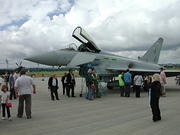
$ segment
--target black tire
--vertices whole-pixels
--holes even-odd
[[[114,87],[112,82],[108,82],[107,85],[108,90],[109,89],[113,89]]]

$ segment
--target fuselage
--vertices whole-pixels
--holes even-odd
[[[128,68],[131,70],[132,69],[138,69],[155,70],[159,70],[160,66],[158,64],[148,63],[140,60],[127,58],[112,54],[104,52],[97,53],[87,52],[81,52],[74,50],[66,49],[63,49],[59,50],[53,51],[27,58],[25,59],[27,60],[38,63],[47,65],[56,66],[67,66],[71,61],[74,57],[76,55],[79,53],[84,53],[89,54],[97,56],[96,57],[94,61],[90,62],[96,69],[99,74],[106,74],[111,73],[106,69],[124,69],[124,70]],[[82,66],[80,65],[79,65],[77,66]],[[85,64],[87,64],[86,62]]]

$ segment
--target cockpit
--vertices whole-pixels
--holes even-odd
[[[86,52],[99,53],[101,50],[97,47],[95,43],[92,39],[85,31],[85,30],[80,27],[77,27],[73,32],[72,36],[76,39],[81,42],[81,44],[78,48],[77,45],[74,43],[72,43],[68,45],[63,49],[60,50],[63,50],[73,51]]]
[[[92,50],[87,47],[86,44],[82,44],[78,47],[78,51],[83,52],[91,52],[96,53],[95,50]]]
[[[101,50],[97,47],[95,43],[92,39],[85,31],[85,30],[80,27],[77,27],[73,32],[72,36],[76,39],[82,43],[78,48],[77,50],[81,52],[88,52],[99,53]]]
[[[66,50],[73,51],[77,50],[77,45],[74,43],[72,43],[68,45],[63,49],[60,50]]]

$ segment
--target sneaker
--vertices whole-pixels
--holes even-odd
[[[8,120],[11,121],[12,121],[12,117],[9,117]]]
[[[5,117],[2,117],[2,120],[5,120]]]

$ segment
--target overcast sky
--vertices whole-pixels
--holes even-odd
[[[62,48],[73,42],[80,44],[71,36],[75,27],[82,26],[91,36],[99,47],[104,50],[126,57],[135,58],[143,55],[148,48],[160,37],[164,38],[164,42],[160,57],[159,63],[180,63],[180,13],[180,0],[0,0],[1,5],[0,12],[0,65],[1,67],[5,66],[5,61],[7,58],[11,66],[15,66],[15,62],[19,62],[24,58],[30,55]],[[33,65],[26,62],[22,63],[25,65]]]

